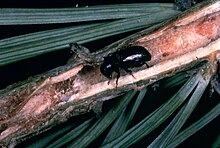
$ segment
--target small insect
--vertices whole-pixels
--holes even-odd
[[[151,60],[151,55],[144,47],[140,46],[133,46],[115,52],[110,54],[106,57],[104,57],[104,61],[100,68],[101,73],[106,77],[110,79],[112,79],[112,73],[115,72],[117,73],[116,86],[118,85],[118,80],[120,76],[119,68],[120,69],[122,69],[129,73],[133,76],[132,73],[131,68],[138,67],[140,67],[145,64],[149,67],[147,63],[146,62]]]

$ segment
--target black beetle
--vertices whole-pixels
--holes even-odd
[[[116,86],[117,86],[120,75],[119,69],[123,69],[127,72],[131,74],[132,74],[131,68],[138,67],[139,67],[145,64],[148,66],[146,62],[151,60],[151,55],[144,47],[140,46],[132,46],[127,48],[119,50],[115,52],[110,54],[106,57],[104,57],[104,61],[100,68],[101,73],[106,77],[110,79],[112,78],[112,73],[115,72],[117,73]]]

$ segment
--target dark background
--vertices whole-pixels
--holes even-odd
[[[0,67],[0,89],[4,88],[8,85],[12,84],[18,81],[24,80],[29,77],[49,70],[61,65],[64,65],[71,56],[70,49],[65,49],[67,50],[58,51],[46,54],[29,59],[20,61],[15,63]],[[17,1],[9,0],[0,0],[0,8],[59,8],[72,7],[76,7],[76,5],[81,6],[88,6],[99,5],[131,3],[156,2],[175,2],[169,0],[165,1],[161,0],[153,1],[155,0],[117,0],[113,1],[103,0],[78,0],[80,1],[72,0],[37,0],[29,1],[21,0]],[[57,24],[35,25],[9,25],[5,26],[0,24],[0,39],[2,39],[15,36],[34,32],[63,27],[77,25],[82,23],[67,23],[65,24]],[[90,43],[85,44],[86,48],[98,50],[105,46],[126,36],[134,32],[126,33],[120,35],[114,36]],[[93,23],[91,22],[82,22],[85,23]]]

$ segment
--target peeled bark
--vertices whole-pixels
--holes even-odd
[[[215,0],[203,3],[192,9],[186,12],[174,20],[163,23],[137,33],[106,47],[102,50],[92,54],[94,61],[90,61],[90,66],[82,60],[76,61],[72,59],[68,64],[43,74],[35,76],[23,82],[20,82],[0,91],[0,144],[3,146],[14,146],[18,143],[35,135],[49,129],[57,124],[64,122],[70,117],[88,112],[100,102],[110,99],[130,89],[140,89],[161,79],[169,76],[174,75],[178,72],[186,70],[204,61],[212,61],[214,64],[220,52],[220,1]],[[104,56],[119,49],[131,45],[136,45],[145,47],[152,54],[152,59],[148,62],[150,69],[144,66],[133,71],[134,78],[130,74],[123,73],[119,79],[117,89],[116,87],[115,80],[111,80],[108,86],[108,80],[100,73],[99,68]],[[213,68],[213,73],[216,71]]]

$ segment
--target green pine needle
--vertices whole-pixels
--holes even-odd
[[[159,108],[151,114],[148,116],[138,124],[126,132],[121,136],[115,140],[105,145],[102,146],[106,148],[115,147],[119,147],[124,146],[122,147],[127,147],[135,143],[151,132],[165,121],[181,104],[185,101],[187,97],[193,90],[201,79],[201,76],[202,75],[198,74],[194,76],[184,84],[184,85],[175,95]]]
[[[48,145],[50,143],[52,142],[50,141],[56,141],[54,140],[58,138],[56,137],[59,137],[64,134],[68,131],[75,127],[75,124],[70,124],[66,126],[61,129],[56,131],[52,133],[47,135],[48,136],[45,136],[40,139],[35,141],[31,144],[27,146],[27,148],[40,147],[44,147]]]
[[[124,109],[120,116],[117,119],[109,132],[104,141],[103,144],[109,143],[111,141],[122,135],[124,133],[131,122],[137,110],[141,103],[144,98],[145,95],[147,91],[146,87],[145,89],[140,92],[132,108],[133,109],[126,110],[128,109]]]
[[[68,145],[71,147],[86,147],[99,138],[103,132],[108,132],[106,137],[103,138],[102,147],[128,147],[134,144],[153,131],[171,116],[176,110],[178,112],[170,123],[158,137],[151,143],[149,147],[176,147],[188,138],[193,134],[212,121],[220,114],[220,104],[217,105],[200,119],[182,131],[180,131],[199,101],[211,79],[204,80],[200,72],[190,78],[188,74],[183,72],[165,80],[162,80],[160,84],[163,88],[169,89],[179,85],[185,83],[177,93],[166,102],[137,124],[129,129],[128,128],[144,98],[146,98],[147,88],[140,92],[137,98],[135,97],[136,91],[131,91],[124,95],[114,107],[93,124],[93,117],[75,128],[71,125],[63,128],[52,134],[46,136],[27,147],[60,147]],[[37,56],[45,53],[68,48],[70,43],[77,43],[82,44],[119,34],[145,28],[161,22],[179,14],[180,12],[176,10],[173,4],[164,4],[153,3],[149,4],[124,4],[97,6],[78,8],[37,9],[22,9],[12,8],[0,9],[0,25],[47,24],[61,23],[84,22],[84,24],[77,26],[73,26],[37,32],[8,38],[0,40],[0,66],[6,65],[12,63],[25,59]],[[219,147],[220,135],[212,146]],[[109,132],[105,130],[112,124]],[[133,104],[128,102],[135,100]],[[87,23],[89,20],[94,22]],[[186,97],[190,97],[188,101]]]
[[[75,140],[68,146],[70,147],[85,147],[87,146],[101,134],[102,134],[107,127],[119,116],[123,110],[131,100],[133,98],[137,91],[133,90],[132,90],[123,97],[121,99],[119,103],[110,110],[107,114],[102,116],[88,131],[84,133]]]
[[[10,8],[6,8],[0,9],[0,25],[10,25],[33,24],[41,24],[62,23],[81,22],[85,21],[106,20],[108,20],[126,18],[132,17],[136,17],[141,15],[145,15],[151,13],[151,14],[155,12],[167,10],[174,9],[174,5],[172,4],[159,4],[155,3],[151,4],[144,3],[142,4],[129,4],[98,6],[94,6],[74,8],[68,8],[46,9],[30,9]]]
[[[195,90],[190,99],[185,106],[182,107],[182,110],[179,111],[179,113],[167,127],[162,134],[160,134],[158,138],[155,139],[149,147],[149,148],[158,147],[167,147],[177,134],[183,125],[187,120],[192,112],[195,108],[202,95],[204,92],[210,81],[210,78],[205,80],[201,78]],[[173,147],[173,145],[170,146]]]
[[[66,134],[54,142],[48,146],[47,145],[41,146],[43,147],[47,146],[47,148],[58,148],[63,146],[69,142],[73,141],[76,138],[90,126],[91,126],[93,118],[92,118],[88,120],[83,123],[77,127],[70,131]]]
[[[130,17],[126,16],[122,19],[109,22],[89,24],[80,26],[75,26],[51,30],[32,33],[25,35],[18,36],[0,40],[0,66],[8,64],[36,56],[50,52],[63,49],[68,48],[70,43],[74,43],[76,42],[80,44],[86,43],[107,37],[131,31],[139,29],[146,28],[155,24],[163,21],[179,14],[179,11],[175,10],[172,4],[169,5],[161,6],[152,5],[152,9],[151,7],[150,10],[147,9],[148,5],[140,7],[149,12],[141,15]],[[21,16],[25,15],[26,12],[29,15],[33,15],[39,11],[18,9],[2,9],[4,14],[2,17],[0,14],[0,20],[5,15],[11,15],[18,11],[18,17],[22,14]],[[51,12],[45,8],[45,14],[40,8],[41,15],[47,15],[48,11],[52,14],[57,12],[59,13],[65,10],[53,9],[52,8]],[[98,6],[98,9],[91,10],[97,15],[101,15],[99,10],[103,9],[108,6]],[[114,10],[118,5],[113,5],[108,7],[109,12],[112,8],[113,9],[111,13],[115,15]],[[130,4],[130,8],[136,10],[138,6],[135,4],[134,6]],[[83,14],[79,13],[79,18],[83,17],[86,10],[83,10]],[[101,20],[105,18],[104,14],[103,17],[97,18],[97,20]],[[8,17],[16,22],[19,19]],[[60,23],[64,23],[61,18]],[[25,19],[21,19],[24,21],[29,19]],[[159,9],[162,11],[155,11]],[[155,8],[155,10],[149,11]],[[89,14],[88,16],[92,18]],[[48,21],[51,19],[47,19]],[[90,10],[87,11],[90,12]]]
[[[212,146],[212,148],[219,148],[220,146],[220,134],[215,141]],[[219,107],[220,107],[220,106],[219,105]]]
[[[201,118],[184,130],[179,133],[168,146],[169,147],[174,147],[178,145],[184,141],[192,135],[198,131],[212,121],[217,117],[220,115],[220,103],[219,103],[207,113]],[[218,140],[220,139],[216,139],[217,141],[212,145],[219,145],[220,142]]]

